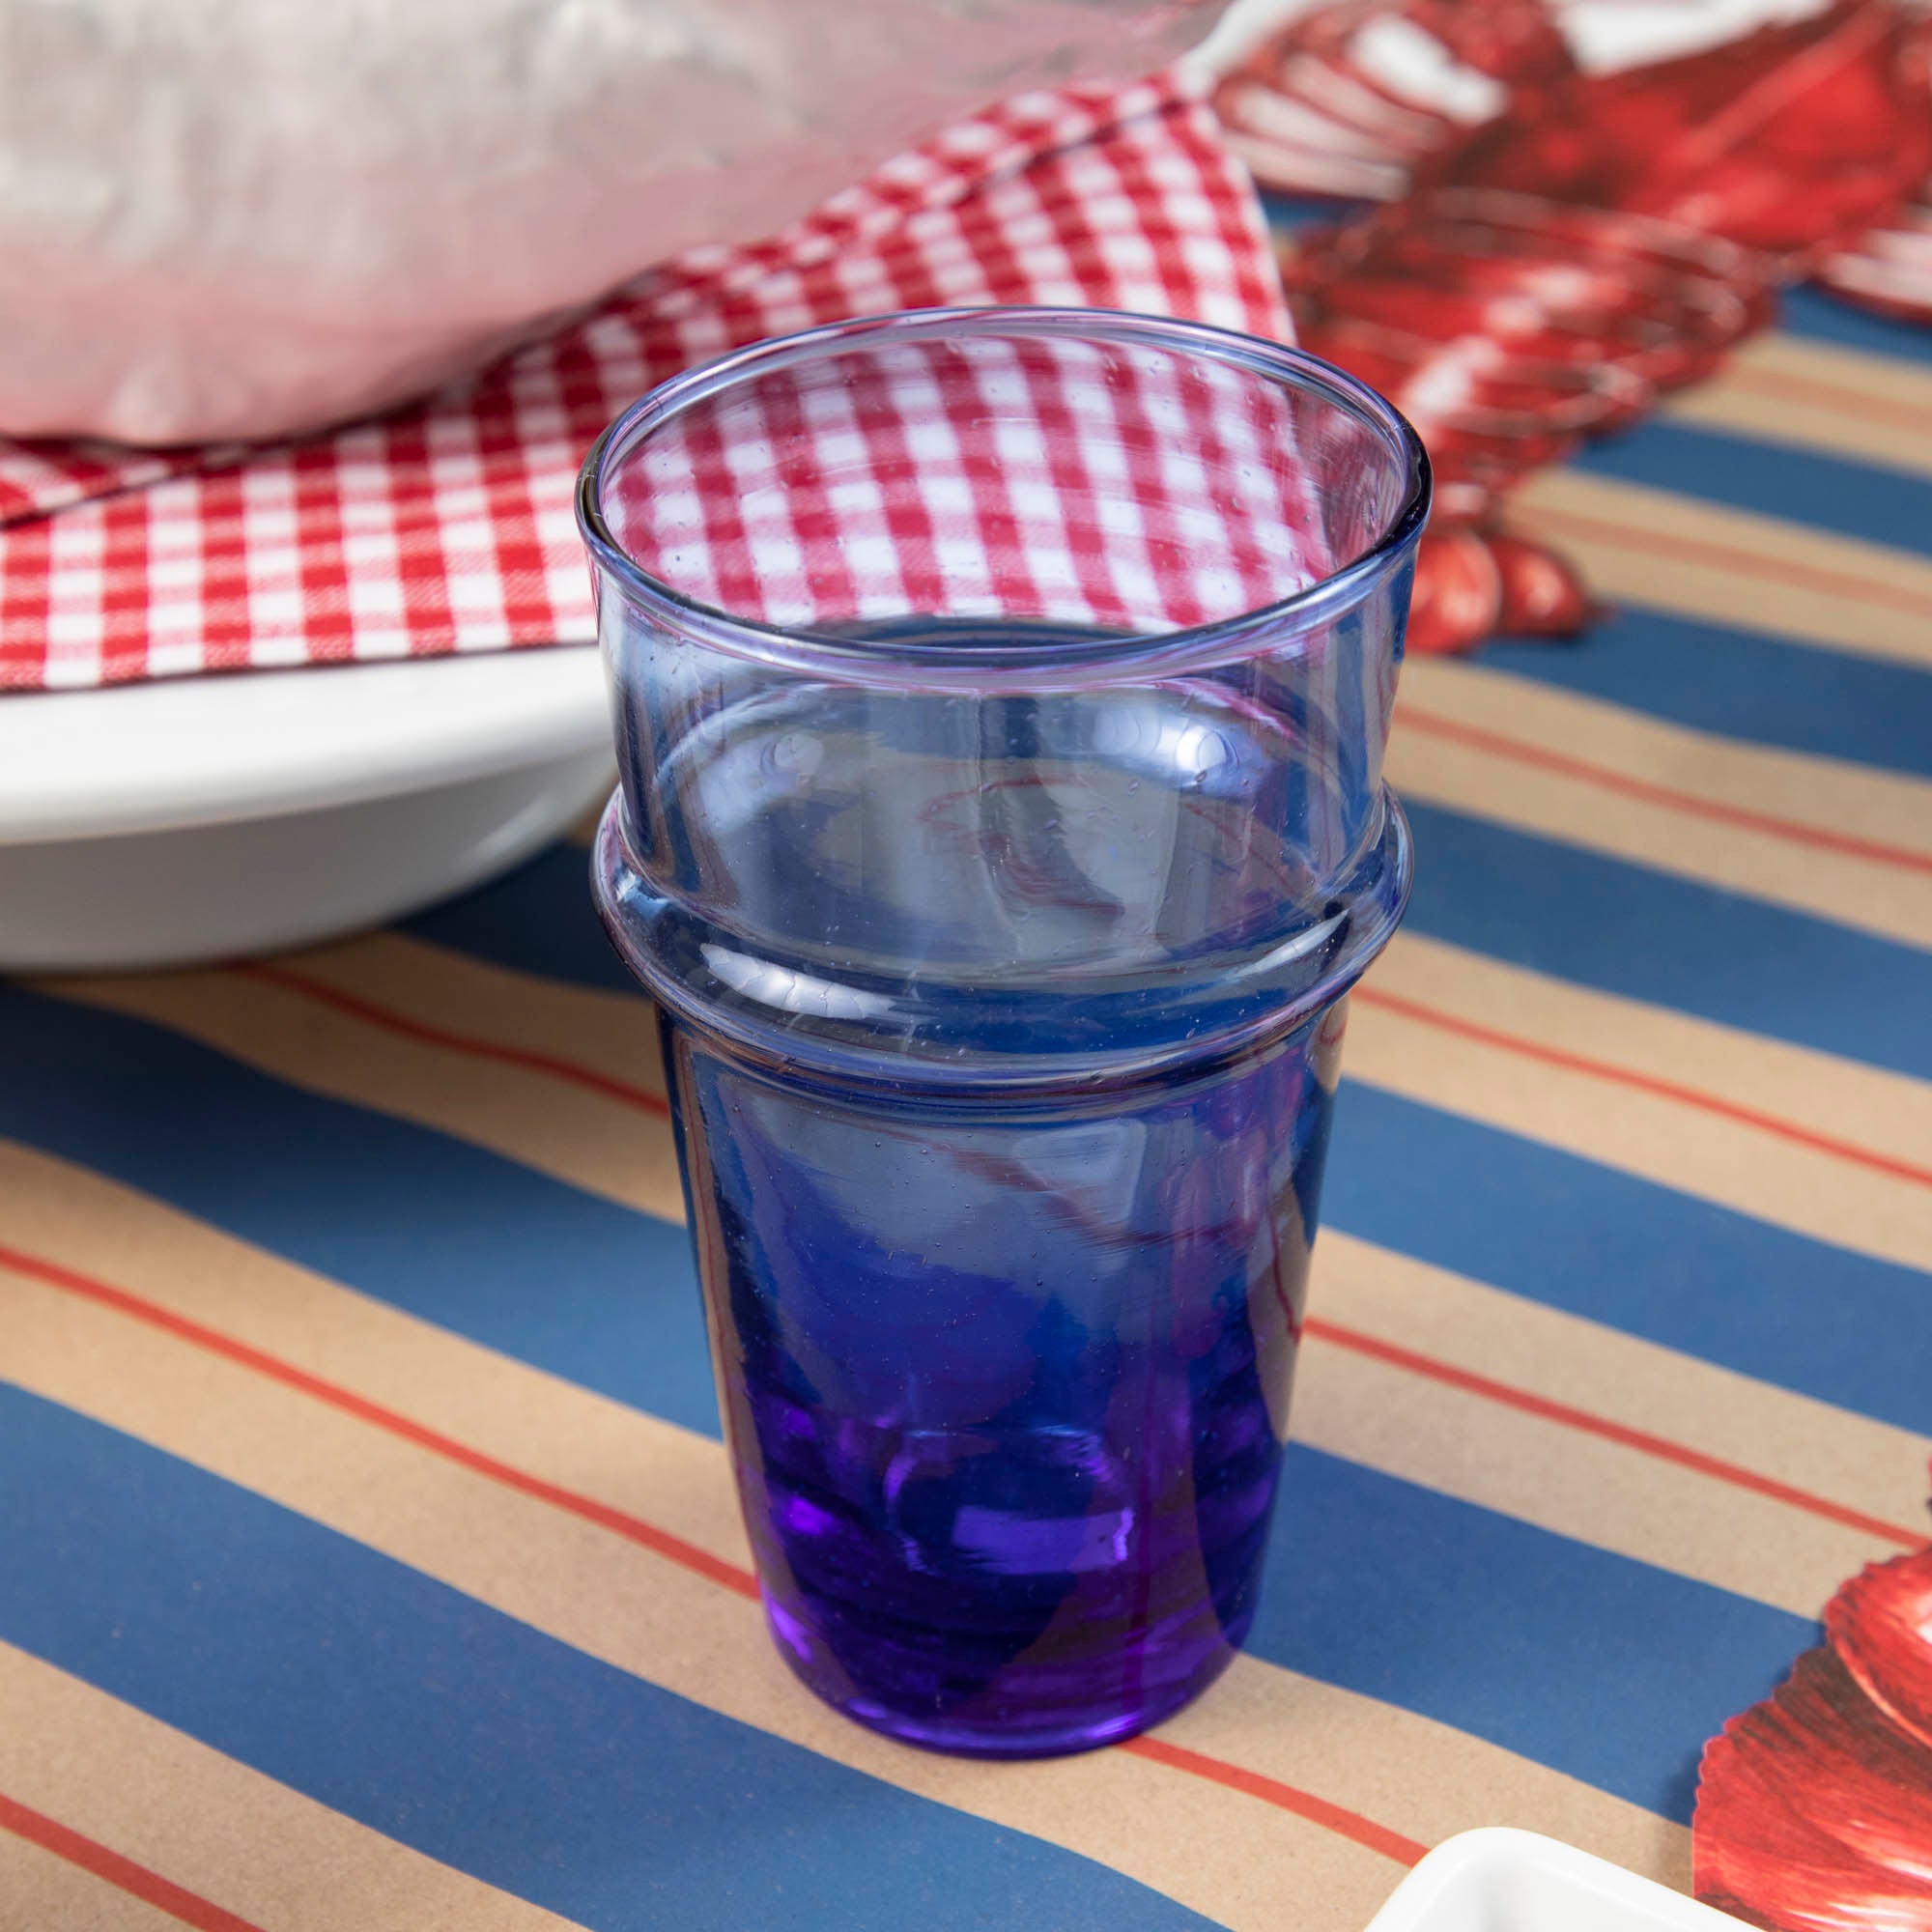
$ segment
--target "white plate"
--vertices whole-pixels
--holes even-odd
[[[1660,1885],[1555,1840],[1520,1830],[1491,1828],[1467,1832],[1445,1840],[1419,1862],[1371,1922],[1369,1932],[1740,1932],[1740,1921]]]
[[[578,817],[611,783],[610,729],[595,647],[572,646],[482,656],[185,678],[102,691],[0,696],[0,969],[40,971],[182,964],[300,944],[399,916],[514,864]]]

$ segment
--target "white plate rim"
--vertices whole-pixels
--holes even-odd
[[[1457,1833],[1439,1843],[1415,1865],[1372,1919],[1367,1932],[1471,1932],[1470,1894],[1480,1894],[1510,1874],[1533,1869],[1557,1882],[1563,1889],[1608,1905],[1629,1932],[1740,1932],[1741,1921],[1703,1903],[1562,1841],[1517,1827],[1483,1827]]]
[[[100,838],[267,817],[422,790],[608,744],[611,729],[598,651],[592,644],[562,644],[484,654],[204,675],[85,691],[0,694],[0,845]]]

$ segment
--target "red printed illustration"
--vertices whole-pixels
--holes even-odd
[[[1395,399],[1420,429],[1437,470],[1437,506],[1419,564],[1409,642],[1417,650],[1463,650],[1492,633],[1570,635],[1589,619],[1588,591],[1563,557],[1507,528],[1508,494],[1526,474],[1650,411],[1661,394],[1710,375],[1730,348],[1774,320],[1780,286],[1816,279],[1843,298],[1908,321],[1932,322],[1932,10],[1916,0],[1249,0],[1219,36],[1216,103],[1231,140],[1267,191],[1336,201],[1336,218],[1283,239],[1283,271],[1303,345],[1363,376]]]
[[[1693,1829],[1694,1888],[1704,1900],[1773,1932],[1921,1932],[1932,1925],[1932,1549],[1868,1567],[1839,1592],[1824,1614],[1828,1643],[1802,1656],[1791,1677],[1770,1698],[1734,1719],[1705,1750]]]

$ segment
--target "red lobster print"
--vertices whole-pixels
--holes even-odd
[[[1300,238],[1282,265],[1303,345],[1374,382],[1417,423],[1437,469],[1437,511],[1418,569],[1409,641],[1420,650],[1463,650],[1493,632],[1572,634],[1587,619],[1587,597],[1557,556],[1499,527],[1500,507],[1517,479],[1646,412],[1660,393],[1708,375],[1731,345],[1768,323],[1778,284],[1810,275],[1888,312],[1932,318],[1932,207],[1911,198],[1932,173],[1932,18],[1907,0],[1835,0],[1715,46],[1615,69],[1578,25],[1588,12],[1600,32],[1617,0],[1351,0],[1302,14],[1222,80],[1216,99],[1233,140],[1266,187],[1380,201],[1380,206]]]
[[[1704,1750],[1693,1828],[1694,1883],[1698,1896],[1769,1932],[1917,1932],[1932,1923],[1932,1550],[1921,1549],[1868,1568],[1840,1590],[1824,1612],[1826,1643],[1801,1656],[1790,1678],[1764,1701],[1733,1719]]]

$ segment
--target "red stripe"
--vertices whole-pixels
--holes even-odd
[[[1543,769],[1647,803],[1660,804],[1688,814],[1761,832],[1798,843],[1932,875],[1932,853],[1897,846],[1764,813],[1682,791],[1422,710],[1405,697],[1397,712],[1398,724],[1428,735],[1462,743],[1521,764]]]
[[[1358,986],[1350,996],[1359,1005],[1384,1009],[1451,1034],[1562,1069],[1584,1074],[1677,1102],[1897,1179],[1932,1188],[1932,1169],[1817,1132],[1801,1124],[1670,1081],[1513,1036],[1378,988]]]
[[[342,468],[336,452],[325,444],[298,445],[286,460],[295,519],[295,572],[300,592],[299,616],[291,627],[306,633],[307,655],[312,662],[347,662],[355,657],[355,616],[351,597],[351,574],[346,557]]]
[[[254,962],[237,962],[229,970],[310,999],[403,1037],[543,1073],[661,1117],[668,1117],[668,1103],[664,1096],[560,1058],[458,1033],[400,1013],[282,965]]]
[[[1728,368],[1714,388],[1731,388],[1758,393],[1779,401],[1812,402],[1849,416],[1865,418],[1892,427],[1919,427],[1932,435],[1932,412],[1813,378],[1799,377],[1779,369],[1760,370],[1747,365]]]
[[[1921,1548],[1927,1540],[1923,1533],[1887,1521],[1665,1438],[1487,1378],[1321,1318],[1307,1317],[1303,1327],[1309,1335],[1493,1402],[1631,1448],[1910,1549]]]
[[[603,1527],[742,1596],[757,1601],[757,1583],[750,1573],[639,1519],[529,1474],[399,1413],[128,1292],[0,1244],[0,1264],[56,1289],[111,1309],[231,1361],[487,1478]]]
[[[1143,1735],[1118,1747],[1124,1751],[1259,1799],[1328,1830],[1371,1851],[1406,1866],[1414,1866],[1430,1848],[1394,1832],[1358,1813],[1283,1782],[1176,1745],[1152,1735]]]
[[[131,1318],[304,1394],[498,1483],[611,1530],[713,1582],[756,1602],[760,1594],[753,1576],[651,1524],[513,1467],[393,1411],[135,1294],[11,1247],[0,1245],[0,1266]],[[1340,1806],[1223,1761],[1146,1737],[1120,1747],[1273,1804],[1404,1862],[1414,1863],[1425,1848]],[[255,1931],[225,1918],[208,1921],[213,1932]]]
[[[201,1932],[262,1932],[256,1925],[178,1886],[146,1867],[6,1795],[0,1793],[0,1828],[31,1842]]]
[[[1524,510],[1524,521],[1586,538],[1594,537],[1651,555],[1665,555],[1713,565],[1735,574],[1767,578],[1868,605],[1879,605],[1921,616],[1932,616],[1932,598],[1869,577],[1798,562],[1770,551],[1758,552],[1646,528],[1634,527],[1586,514],[1538,505]]]
[[[1932,1187],[1932,1169],[1813,1130],[1803,1125],[1676,1083],[1515,1037],[1373,987],[1358,987],[1352,996],[1361,1005],[1383,1008],[1446,1032],[1562,1068],[1594,1076],[1709,1113],[1897,1179]],[[510,1047],[417,1021],[282,966],[242,962],[228,969],[264,980],[406,1037],[542,1072],[664,1118],[669,1114],[665,1097],[554,1056]]]

